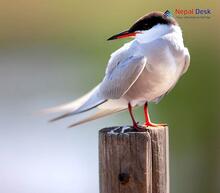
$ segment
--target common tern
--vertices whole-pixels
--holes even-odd
[[[181,28],[175,19],[166,13],[158,12],[151,12],[137,20],[130,28],[109,38],[108,40],[113,40],[130,37],[134,38],[133,40],[125,44],[113,53],[112,54],[108,62],[104,78],[97,86],[88,93],[77,100],[70,103],[49,109],[49,112],[58,112],[63,114],[51,120],[54,121],[67,117],[85,112],[95,108],[97,112],[79,121],[77,121],[68,127],[73,127],[80,124],[121,111],[128,109],[132,120],[133,126],[136,130],[141,130],[133,115],[132,110],[133,107],[144,106],[145,124],[143,125],[147,127],[150,126],[155,127],[162,124],[155,124],[150,121],[148,110],[148,103],[153,102],[157,103],[169,92],[173,89],[179,79],[188,69],[190,62],[190,57],[188,49],[184,46]]]

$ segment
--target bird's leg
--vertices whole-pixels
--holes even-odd
[[[148,102],[146,102],[144,106],[145,121],[145,122],[144,126],[148,127],[149,126],[153,127],[162,126],[167,126],[167,124],[158,124],[152,123],[149,116],[148,107]]]
[[[136,122],[132,111],[132,107],[130,103],[128,103],[128,107],[129,113],[131,117],[134,129],[135,128],[139,127],[138,126],[138,123]]]
[[[148,126],[153,126],[153,125],[150,120],[148,109],[148,105],[147,101],[144,105],[144,110],[145,120],[145,124],[143,125]]]
[[[131,117],[133,124],[133,128],[137,130],[138,131],[145,131],[145,129],[139,126],[138,127],[138,122],[136,122],[134,116],[133,117],[132,107],[130,103],[128,103],[128,107],[129,113]]]

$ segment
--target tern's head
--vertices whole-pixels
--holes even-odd
[[[174,18],[172,17],[167,16],[165,13],[159,12],[152,12],[144,16],[139,19],[127,30],[117,34],[113,36],[108,39],[109,40],[119,39],[129,37],[134,37],[138,34],[141,34],[151,30],[156,29],[154,28],[160,24],[160,25],[164,26],[165,29],[167,26],[178,25],[178,24]],[[162,29],[161,29],[159,30],[164,30]]]

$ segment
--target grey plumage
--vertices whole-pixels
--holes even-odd
[[[190,56],[187,48],[184,47],[181,29],[173,19],[167,21],[159,20],[157,18],[149,29],[141,31],[136,34],[135,39],[126,44],[112,54],[107,66],[105,76],[102,82],[91,91],[79,99],[71,103],[48,110],[47,112],[56,112],[63,113],[62,115],[52,119],[53,122],[62,118],[81,113],[94,108],[98,109],[96,113],[82,120],[73,123],[70,127],[78,125],[101,117],[127,109],[127,104],[130,103],[133,107],[142,105],[146,102],[158,102],[162,99],[164,95],[171,91],[179,79],[188,69],[190,62]],[[154,14],[150,17],[146,17],[149,22],[152,16],[154,20]],[[140,28],[139,23],[135,28]],[[161,14],[157,15],[155,16],[162,17]],[[158,21],[160,23],[154,23]]]

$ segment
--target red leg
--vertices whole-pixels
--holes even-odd
[[[148,107],[148,103],[146,102],[144,106],[145,121],[145,122],[144,126],[148,126],[147,127],[149,126],[154,127],[161,126],[165,126],[168,124],[156,124],[152,123],[149,116]]]
[[[138,125],[137,122],[136,122],[132,112],[132,107],[130,103],[128,103],[128,107],[129,113],[131,117],[133,125],[134,128],[137,129],[138,129]]]

